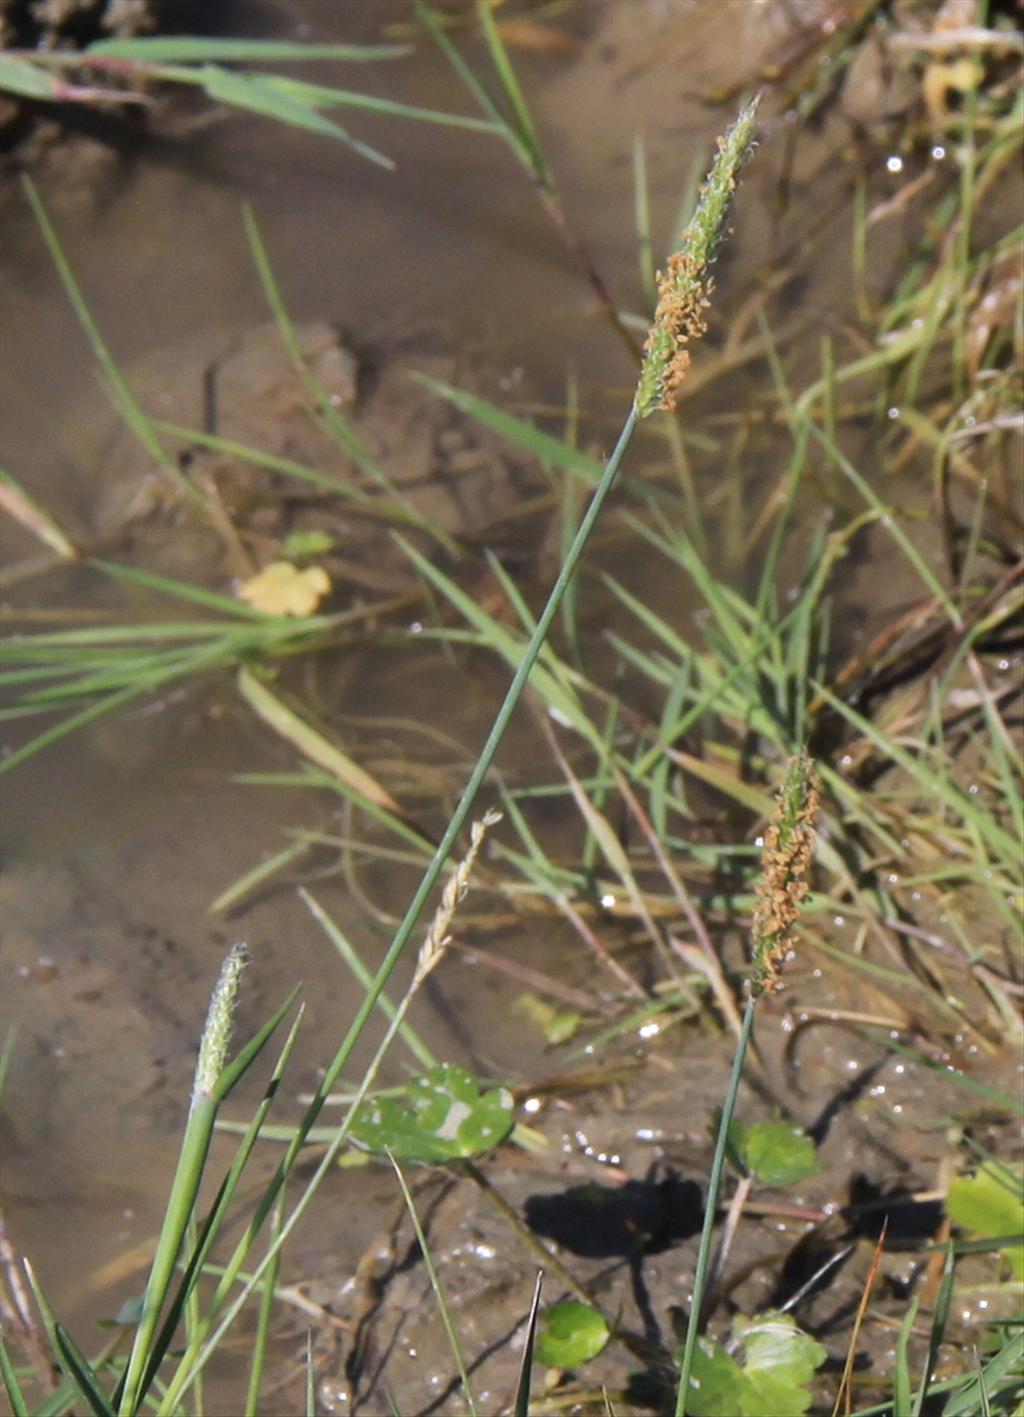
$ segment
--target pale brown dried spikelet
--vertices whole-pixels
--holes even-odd
[[[502,820],[500,812],[488,811],[481,821],[472,823],[470,834],[471,840],[469,850],[449,877],[444,889],[441,901],[421,946],[411,988],[415,990],[440,961],[448,943],[448,933],[457,907],[467,890],[472,870],[487,831]]]

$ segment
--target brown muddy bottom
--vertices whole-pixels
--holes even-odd
[[[636,374],[503,146],[480,135],[358,116],[349,125],[396,159],[396,173],[378,171],[329,141],[232,113],[195,134],[188,113],[119,150],[85,139],[37,179],[87,301],[137,398],[152,414],[336,474],[350,466],[314,426],[271,327],[244,235],[240,205],[250,202],[305,353],[338,406],[413,507],[471,552],[456,573],[476,599],[501,614],[502,594],[477,551],[491,547],[534,603],[558,561],[559,495],[528,459],[412,382],[410,370],[441,378],[527,416],[563,407],[568,370],[583,392],[588,447],[607,453]],[[181,1134],[198,1032],[222,955],[238,939],[251,948],[238,1033],[247,1033],[302,979],[308,1013],[278,1117],[294,1116],[349,1020],[360,993],[295,892],[305,884],[373,968],[419,876],[416,867],[351,850],[351,839],[381,840],[327,794],[232,782],[233,774],[292,770],[295,753],[253,719],[227,677],[177,687],[59,742],[7,779],[4,821],[4,1037],[17,1030],[5,1096],[7,1232],[82,1345],[141,1287]],[[428,607],[389,529],[320,494],[187,443],[188,469],[246,535],[233,541],[180,516],[96,385],[90,357],[16,186],[6,187],[4,366],[7,464],[76,539],[105,557],[228,592],[292,532],[330,531],[335,603],[368,611],[352,641],[292,671],[287,682],[350,753],[435,834],[466,777],[507,679],[492,661],[448,655],[416,636]],[[501,902],[476,912],[471,895],[451,954],[413,1013],[431,1052],[512,1084],[538,1149],[506,1148],[481,1164],[485,1178],[621,1328],[617,1340],[586,1370],[586,1390],[616,1389],[619,1413],[672,1410],[670,1356],[689,1298],[715,1115],[732,1057],[732,1035],[701,1022],[639,1025],[612,1047],[552,1047],[517,1004],[532,971],[612,1018],[617,994],[563,924]],[[815,1137],[823,1169],[807,1183],[751,1206],[730,1259],[720,1317],[791,1303],[839,1368],[883,1217],[891,1235],[878,1304],[895,1318],[864,1346],[885,1369],[921,1256],[899,1248],[937,1232],[948,1141],[936,1121],[963,1105],[954,1088],[883,1042],[919,1008],[918,996],[835,972],[810,953],[758,1022],[762,1061],[747,1073],[740,1116],[787,1115]],[[830,8],[633,0],[572,6],[548,28],[539,18],[514,52],[567,207],[622,307],[642,313],[632,209],[632,143],[644,134],[655,232],[671,229],[684,186],[734,107],[710,103],[818,33]],[[850,316],[851,189],[863,169],[876,197],[900,191],[884,146],[909,97],[867,50],[820,124],[798,127],[766,101],[760,153],[746,174],[706,352],[697,358],[683,424],[695,484],[722,517],[720,429],[765,395],[754,315],[769,300],[797,382],[818,370],[818,337]],[[301,1410],[306,1331],[313,1329],[320,1411],[384,1413],[389,1389],[403,1414],[465,1411],[427,1278],[391,1171],[375,1162],[326,1183],[287,1257],[269,1410]],[[538,1261],[479,1183],[444,1171],[411,1178],[482,1412],[509,1411]],[[6,526],[7,605],[20,629],[26,608],[68,605],[146,617],[176,613],[154,595],[117,589],[86,568],[37,569],[38,545]],[[365,43],[405,16],[404,6],[282,3],[223,7],[224,32]],[[901,564],[850,561],[836,636],[852,651],[915,589]],[[413,57],[339,80],[414,103],[467,110],[444,63],[419,39]],[[603,532],[602,563],[686,630],[696,612],[619,527]],[[216,896],[299,828],[325,840],[232,914],[210,913]],[[545,742],[524,713],[500,754],[506,781],[521,787],[552,771]],[[244,1321],[208,1396],[210,1412],[237,1413],[249,1332]],[[580,827],[561,799],[547,799],[534,825],[554,856],[573,857]],[[766,432],[748,474],[759,498],[781,473],[788,445]],[[596,577],[581,579],[581,619],[596,641],[612,620]],[[872,287],[886,289],[901,257],[898,215],[889,247],[873,245]],[[829,944],[858,949],[855,929],[836,917]],[[722,562],[742,579],[742,548],[722,535]],[[386,1082],[406,1078],[412,1062],[396,1051]],[[545,1301],[570,1296],[561,1278],[548,1274]],[[738,934],[722,932],[729,963],[742,959]],[[701,359],[732,372],[702,384]],[[876,1042],[852,1025],[867,1017],[884,1033]]]

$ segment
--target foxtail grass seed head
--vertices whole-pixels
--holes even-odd
[[[234,946],[224,961],[218,981],[212,994],[199,1051],[192,1097],[193,1107],[201,1098],[212,1096],[225,1065],[232,1030],[234,1010],[243,970],[250,960],[250,953],[245,943]]]
[[[473,867],[488,830],[502,820],[502,814],[489,810],[481,820],[471,825],[469,850],[449,877],[444,889],[441,901],[420,949],[411,988],[415,990],[441,960],[449,940],[448,934],[457,906],[466,893]]]
[[[761,879],[756,888],[757,899],[752,926],[753,960],[749,984],[752,997],[779,989],[782,969],[791,954],[794,942],[792,928],[798,916],[800,904],[809,889],[808,876],[812,858],[814,822],[819,804],[818,782],[810,757],[803,752],[790,761],[764,842]]]
[[[708,271],[725,231],[725,225],[740,170],[752,146],[758,98],[754,99],[740,114],[725,136],[718,139],[718,154],[703,186],[695,214],[682,236],[680,249],[669,258],[666,271],[657,274],[658,299],[653,324],[648,336],[635,401],[638,417],[644,417],[658,409],[672,411],[676,404],[676,395],[690,364],[689,346],[707,330],[703,312],[709,306],[714,285]]]

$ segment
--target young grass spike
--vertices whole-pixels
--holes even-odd
[[[681,248],[668,259],[667,270],[657,276],[658,302],[648,338],[635,400],[638,417],[645,417],[657,409],[672,411],[675,407],[677,390],[685,377],[690,361],[689,345],[707,330],[702,311],[709,306],[714,283],[707,272],[725,232],[725,224],[739,172],[751,148],[758,101],[756,97],[740,114],[725,136],[718,139],[718,153],[701,193],[694,216],[682,236]]]
[[[233,947],[225,959],[218,981],[212,994],[199,1051],[193,1091],[193,1107],[198,1099],[213,1096],[225,1064],[232,1030],[233,1015],[243,969],[250,959],[247,946],[239,944]]]

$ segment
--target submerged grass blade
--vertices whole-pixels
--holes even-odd
[[[23,180],[24,190],[57,270],[66,294],[84,331],[105,379],[116,392],[119,405],[125,413],[130,428],[154,460],[164,476],[181,492],[193,497],[197,495],[189,482],[182,475],[175,462],[165,451],[154,430],[152,422],[137,403],[101,335],[72,272],[34,183],[27,175]]]
[[[259,718],[290,743],[305,757],[334,776],[344,788],[349,788],[381,809],[400,817],[404,815],[402,808],[373,776],[360,767],[339,748],[326,739],[259,681],[248,667],[243,666],[239,671],[237,682],[240,694]]]
[[[334,945],[362,988],[367,991],[372,985],[373,977],[351,945],[335,923],[311,893],[301,887],[298,893],[300,898]],[[426,1046],[414,1028],[406,1021],[400,1022],[399,1035],[413,1054],[425,1069],[433,1068],[438,1061]],[[390,1021],[397,1016],[397,1008],[383,991],[378,998],[379,1008]]]

